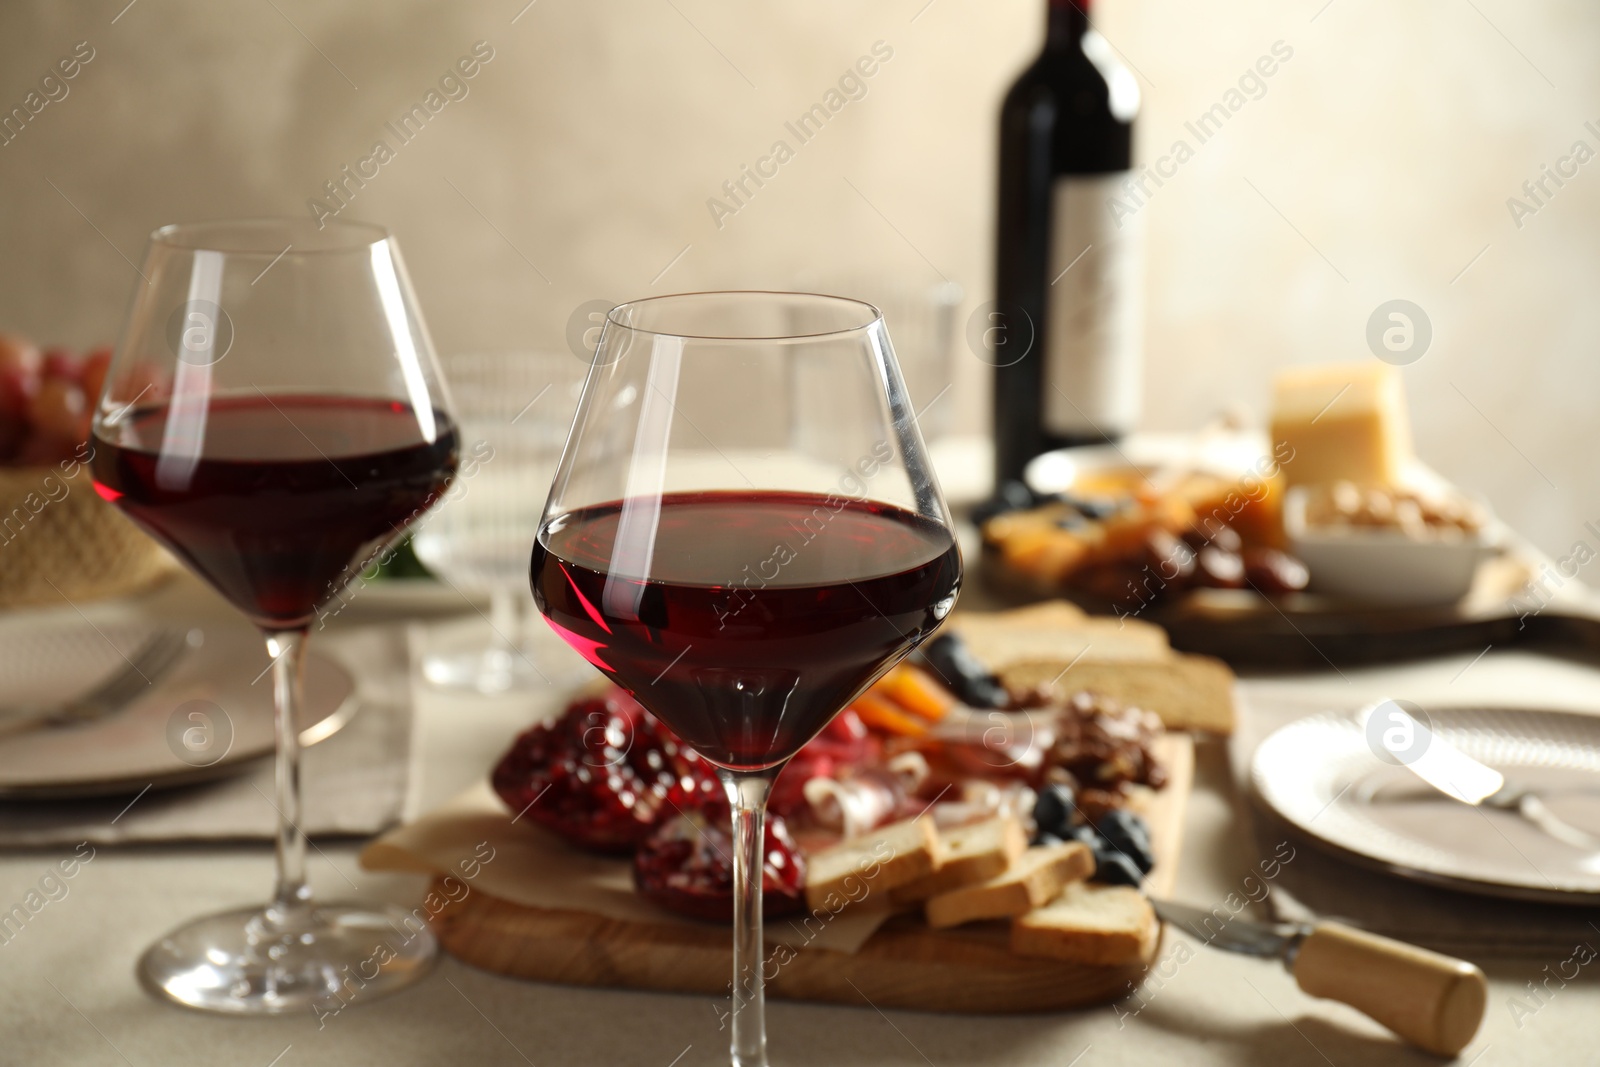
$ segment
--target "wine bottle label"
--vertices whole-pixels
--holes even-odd
[[[1099,175],[1069,175],[1056,179],[1052,199],[1052,223],[1046,303],[1044,387],[1040,403],[1044,430],[1054,435],[1084,437],[1120,435],[1135,428],[1140,413],[1142,380],[1141,370],[1143,255],[1143,213],[1132,213],[1115,220],[1109,207],[1129,172],[1122,171]]]

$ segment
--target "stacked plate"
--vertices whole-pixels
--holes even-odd
[[[273,698],[270,662],[259,635],[247,625],[218,623],[192,629],[142,621],[92,623],[85,621],[17,629],[0,642],[0,689],[6,704],[0,711],[0,796],[15,798],[104,795],[205,780],[235,773],[243,763],[270,754],[274,746]],[[357,709],[354,681],[342,666],[312,650],[307,658],[301,740],[308,745],[338,730]]]
[[[1600,850],[1581,844],[1590,835],[1600,844],[1600,718],[1576,713],[1495,708],[1428,709],[1432,735],[1504,776],[1502,795],[1530,792],[1557,821],[1556,834],[1518,811],[1465,803],[1429,785],[1404,764],[1380,759],[1360,718],[1346,713],[1324,713],[1290,723],[1269,736],[1258,748],[1252,762],[1252,784],[1260,800],[1275,815],[1346,858],[1416,880],[1476,893],[1590,906],[1600,903]]]

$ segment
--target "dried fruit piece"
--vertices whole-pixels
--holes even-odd
[[[1276,549],[1246,549],[1243,558],[1246,581],[1260,593],[1271,596],[1304,590],[1309,582],[1309,573],[1303,562]]]
[[[1076,576],[1074,580],[1078,588],[1088,596],[1119,606],[1141,608],[1155,598],[1160,584],[1141,567],[1122,563],[1109,563],[1088,569]]]
[[[870,692],[887,698],[905,710],[930,721],[937,721],[943,718],[956,703],[955,699],[927,673],[911,665],[902,663],[891,670],[873,686]]]
[[[1142,875],[1136,863],[1128,856],[1112,848],[1102,840],[1101,845],[1096,847],[1094,852],[1095,870],[1090,880],[1103,884],[1137,886],[1142,883]]]
[[[1064,839],[1069,835],[1076,818],[1076,801],[1072,787],[1063,783],[1053,783],[1045,786],[1039,791],[1033,812],[1033,817],[1037,830],[1042,834],[1048,834]]]
[[[1206,521],[1193,526],[1183,534],[1183,538],[1196,552],[1207,547],[1214,547],[1228,553],[1239,553],[1243,547],[1243,541],[1240,535],[1233,527],[1210,521]]]
[[[995,675],[980,662],[957,633],[947,628],[932,639],[924,643],[914,655],[924,660],[964,703],[976,708],[1003,707],[1007,701],[1007,694]]]
[[[1149,873],[1155,863],[1148,825],[1140,815],[1125,809],[1109,811],[1099,818],[1095,825],[1097,831],[1110,849],[1125,856],[1144,874]]]
[[[901,709],[894,703],[869,691],[858,697],[851,706],[867,726],[893,736],[919,737],[927,733],[926,721]]]
[[[1153,529],[1146,535],[1143,550],[1143,568],[1145,575],[1154,577],[1161,593],[1176,592],[1187,586],[1193,576],[1196,563],[1194,550],[1185,542],[1164,529]]]
[[[1196,559],[1198,584],[1208,587],[1234,589],[1243,587],[1245,583],[1245,565],[1239,553],[1208,545],[1198,551]]]

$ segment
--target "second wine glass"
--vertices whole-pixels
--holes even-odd
[[[274,794],[277,882],[268,904],[200,918],[173,930],[143,955],[138,972],[148,989],[193,1008],[244,1015],[341,1008],[351,998],[370,999],[419,979],[435,954],[435,940],[420,912],[363,903],[316,903],[306,876],[307,839],[302,827],[298,720],[307,636],[321,609],[436,501],[458,468],[458,440],[424,325],[393,238],[379,226],[266,219],[169,226],[153,233],[127,323],[94,417],[92,469],[96,491],[169,550],[263,631],[272,660],[277,745]]]
[[[540,655],[538,642],[556,643],[542,624],[535,634],[525,573],[528,545],[536,536],[545,500],[588,366],[569,352],[509,351],[445,355],[441,367],[450,386],[461,438],[462,476],[416,530],[412,543],[418,559],[459,594],[488,593],[488,640],[475,625],[468,638],[443,639],[422,656],[421,675],[433,686],[492,694],[515,690],[535,690],[567,680],[574,659],[558,646],[559,660]]]
[[[534,547],[531,572],[535,601],[552,626],[577,650],[718,767],[733,811],[735,905],[732,1063],[746,1067],[766,1064],[760,874],[765,802],[772,780],[800,747],[938,625],[955,602],[961,571],[960,554],[879,312],[858,300],[801,294],[736,292],[659,297],[622,305],[609,313]]]

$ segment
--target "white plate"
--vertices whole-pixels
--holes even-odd
[[[1434,799],[1407,769],[1381,761],[1369,747],[1364,730],[1351,714],[1331,712],[1292,722],[1273,733],[1257,749],[1252,764],[1252,783],[1257,796],[1275,815],[1346,857],[1412,879],[1479,894],[1584,905],[1600,904],[1600,855],[1588,854],[1552,839],[1512,812],[1474,808],[1440,795]],[[1429,709],[1432,729],[1466,753],[1504,773],[1509,787],[1533,787],[1558,816],[1583,829],[1600,834],[1600,717],[1574,713],[1494,708]],[[1418,794],[1418,799],[1369,803],[1360,796],[1375,787]]]
[[[0,796],[21,799],[104,795],[192,783],[235,773],[241,764],[274,751],[272,679],[267,655],[259,634],[243,623],[203,625],[203,641],[127,708],[96,722],[78,726],[45,727],[0,738]],[[348,722],[358,706],[354,679],[340,664],[317,653],[314,637],[307,659],[301,737],[305,745],[327,738]],[[105,637],[91,630],[92,641],[65,630],[60,635],[61,648],[76,660],[84,649],[127,636],[102,627]],[[122,666],[120,658],[101,655],[91,670],[96,674]],[[21,664],[0,663],[0,676],[16,673]]]
[[[1229,478],[1238,477],[1252,470],[1259,474],[1272,469],[1263,458],[1270,454],[1270,442],[1264,434],[1243,431],[1194,434],[1133,434],[1116,445],[1081,446],[1044,453],[1028,462],[1023,479],[1037,494],[1068,493],[1079,474],[1124,469],[1131,465],[1148,474],[1163,470],[1199,470]]]

